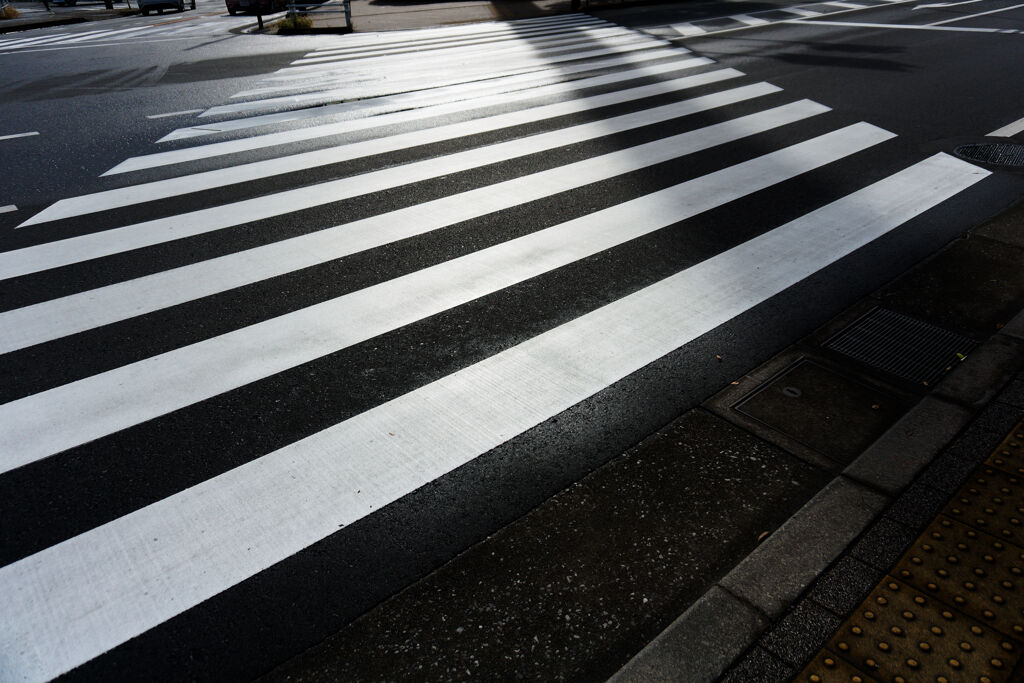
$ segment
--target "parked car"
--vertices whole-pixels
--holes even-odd
[[[240,11],[247,12],[254,14],[268,14],[279,11],[283,11],[287,5],[287,0],[225,0],[226,7],[229,14],[233,15]]]
[[[162,13],[164,9],[175,9],[179,12],[184,11],[185,4],[185,0],[137,0],[139,9],[144,16],[148,15],[151,10],[156,9],[158,13]]]

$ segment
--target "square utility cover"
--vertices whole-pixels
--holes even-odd
[[[817,452],[843,464],[849,463],[903,415],[908,407],[905,400],[892,393],[849,378],[806,359],[800,359],[733,406],[735,410],[762,423]]]

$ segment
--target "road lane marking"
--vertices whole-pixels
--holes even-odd
[[[17,211],[17,205],[8,205],[6,206],[0,207],[0,213],[7,213]]]
[[[1021,119],[989,133],[989,136],[996,137],[1010,137],[1024,131],[1024,118]]]
[[[670,27],[681,35],[686,36],[699,35],[705,33],[705,30],[691,23],[682,22],[680,23],[672,24]]]
[[[566,94],[588,88],[685,70],[714,63],[711,59],[694,57],[678,61],[649,66],[644,64],[603,75],[540,86],[511,93],[505,93],[444,104],[382,114],[376,116],[319,125],[170,151],[129,158],[102,174],[105,176],[274,146],[403,123],[453,113],[468,113],[496,104],[508,104],[556,94]],[[185,114],[203,110],[191,110]]]
[[[723,69],[618,91],[449,124],[259,161],[60,200],[23,223],[20,227],[148,202],[234,184],[267,178],[348,161],[499,130],[667,94],[671,94],[741,76],[741,72]],[[549,145],[564,146],[559,140],[564,136],[576,142],[603,135],[605,121],[614,129],[627,119],[613,117],[598,124],[592,122],[545,133]],[[523,149],[537,149],[531,144],[539,139],[535,135],[507,143],[487,146],[495,154],[487,163],[495,163],[506,159],[505,153],[510,152],[517,158]],[[687,105],[648,109],[655,114],[637,120],[660,122],[674,116],[672,111],[686,111]],[[370,186],[377,170],[360,176]],[[389,170],[384,173],[395,175],[397,171]]]
[[[6,665],[14,677],[30,681],[51,679],[198,605],[551,418],[766,301],[973,185],[988,172],[940,154],[696,265],[497,354],[287,446],[0,569],[0,593],[5,599],[0,617],[0,641],[8,643]]]
[[[13,310],[0,313],[0,353],[5,353],[246,285],[394,242],[654,165],[815,116],[830,110],[826,106],[804,100],[615,152],[323,230],[205,261]]]
[[[439,76],[433,80],[424,80],[426,74],[436,74],[437,70],[433,64],[422,65],[420,70],[391,81],[380,82],[380,73],[375,74],[375,78],[365,83],[321,91],[265,99],[252,102],[229,104],[211,108],[200,116],[212,116],[246,114],[262,109],[311,107],[320,104],[334,104],[340,99],[347,100],[391,95],[403,91],[421,91],[426,89],[473,83],[479,86],[482,79],[490,80],[503,77],[548,70],[558,73],[560,63],[599,57],[605,57],[649,50],[654,46],[667,47],[669,42],[662,40],[654,40],[598,48],[565,54],[531,58],[522,55],[515,63],[496,72],[489,70],[494,67],[467,68],[460,76]]]
[[[770,24],[771,22],[765,19],[743,14],[732,15],[731,18],[749,26],[761,26]]]
[[[887,29],[923,30],[938,31],[992,33],[999,33],[1000,29],[942,26],[930,25],[898,24],[881,24],[861,22],[854,22],[823,20],[818,21],[801,19],[785,22],[798,25],[804,24],[811,25],[864,28]]]
[[[0,135],[0,140],[5,140],[21,138],[40,135],[39,131],[33,131],[31,132],[20,133],[16,134]]]
[[[209,123],[176,129],[156,142],[164,142],[281,123],[329,117],[334,120],[370,117],[415,108],[436,107],[465,102],[467,107],[473,106],[471,100],[572,80],[573,76],[607,68],[641,64],[660,59],[684,56],[690,53],[683,48],[667,47],[654,50],[627,53],[582,64],[570,64],[509,76],[453,85],[427,90],[400,93],[308,108]],[[337,90],[339,96],[346,90]]]
[[[1024,4],[1018,4],[1013,6],[991,10],[984,12],[949,19],[928,24],[930,26],[938,26],[972,19],[988,15],[1005,12],[1024,7]]]
[[[47,250],[55,245],[101,241],[119,252],[129,250],[128,244],[158,243],[182,236],[199,234],[427,180],[619,133],[778,92],[778,87],[762,82],[618,116],[377,170],[196,211],[147,221],[129,226],[93,232],[82,236],[29,248]],[[183,177],[183,185],[166,185],[164,181],[104,192],[59,201],[20,224],[19,228],[136,203],[141,192],[150,200],[194,191],[192,183],[201,177],[204,182],[258,178],[270,167],[261,162]],[[397,139],[409,140],[420,137],[391,136],[352,144],[349,149],[362,151],[385,150]],[[8,264],[19,270],[29,265],[13,266],[14,256],[27,250],[0,253],[0,280],[9,276]],[[342,161],[331,149],[326,156],[297,155],[307,165],[315,159],[328,163]],[[135,237],[111,245],[107,236],[130,233]],[[276,159],[276,171],[293,168],[293,160]],[[66,256],[80,260],[88,250]],[[437,128],[415,132],[428,134]]]
[[[203,112],[205,110],[201,108],[196,109],[192,109],[153,115],[147,115],[146,119],[156,119],[179,116]]]
[[[934,8],[945,8],[981,2],[983,0],[964,0],[960,2],[949,2],[917,5],[911,9],[915,10]]]
[[[598,233],[613,235],[646,234],[838,160],[896,136],[867,123],[858,123],[704,176],[427,269],[36,394],[0,405],[0,474],[232,390],[266,378],[508,286],[520,280],[572,261],[601,243]],[[507,256],[520,265],[504,271],[494,265]],[[464,288],[454,286],[466,276]]]

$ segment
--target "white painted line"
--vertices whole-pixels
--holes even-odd
[[[552,150],[563,146],[627,131],[775,92],[780,89],[766,83],[757,83],[611,118],[474,148],[461,152],[320,183],[248,200],[89,234],[62,242],[102,239],[104,235],[132,231],[136,245],[146,234],[165,242],[179,228],[196,234],[371,194],[378,191]],[[22,227],[185,194],[204,188],[266,177],[267,173],[284,173],[388,151],[394,145],[430,139],[421,135],[436,132],[443,136],[446,126],[345,145],[347,152],[343,159],[336,150],[319,150],[290,158],[276,159],[128,187],[59,201],[17,226]],[[18,251],[0,253],[0,273],[8,277],[6,265]],[[458,131],[473,130],[465,124],[479,124],[484,131],[487,120],[479,119],[458,125]],[[540,108],[513,113],[508,120],[535,114]],[[28,249],[40,249],[62,244],[53,242]],[[570,100],[551,107],[574,104],[582,100]]]
[[[681,35],[686,36],[699,35],[705,33],[704,29],[687,22],[683,22],[670,25],[671,28]]]
[[[785,12],[795,14],[806,17],[813,17],[822,16],[824,13],[799,7],[778,7],[777,10]]]
[[[830,0],[822,3],[822,4],[841,8],[846,9],[863,9],[869,6],[866,5],[836,0]]]
[[[21,138],[40,135],[38,131],[29,132],[16,134],[0,135],[0,140],[5,140]]]
[[[736,15],[732,15],[730,18],[749,26],[759,26],[771,24],[768,20],[744,14],[740,14]]]
[[[424,51],[416,50],[411,54],[397,55],[393,53],[372,57],[368,56],[354,62],[351,55],[344,54],[336,55],[332,54],[304,57],[294,61],[286,69],[274,73],[294,75],[296,69],[309,66],[336,65],[341,62],[348,68],[362,69],[388,66],[410,58],[418,62],[428,58],[432,61],[464,60],[475,55],[486,57],[488,61],[495,61],[497,57],[518,53],[551,50],[557,47],[596,42],[609,45],[619,39],[629,41],[639,37],[650,38],[625,27],[604,27],[595,29],[587,28],[570,34],[560,33],[555,35],[513,39],[497,43],[490,41],[480,41],[468,45]]]
[[[961,2],[946,2],[927,4],[917,5],[911,9],[915,10],[934,8],[943,8],[977,3],[983,0],[964,0]]]
[[[203,112],[205,110],[201,108],[196,109],[192,109],[154,115],[147,115],[146,119],[156,119],[179,116]]]
[[[414,44],[407,44],[400,46],[384,46],[374,49],[344,47],[320,49],[303,57],[307,59],[324,56],[337,56],[346,55],[352,59],[374,56],[404,54],[415,51],[423,51],[430,55],[436,50],[489,43],[497,45],[509,41],[514,41],[524,38],[547,36],[570,36],[584,29],[612,28],[616,25],[596,20],[589,22],[584,22],[568,27],[539,27],[528,30],[511,30],[505,33],[482,37],[473,35],[460,38],[456,40],[448,39],[439,39],[427,40]]]
[[[661,49],[631,52],[581,64],[569,64],[520,74],[446,86],[423,91],[407,92],[309,108],[221,121],[178,129],[157,141],[164,142],[287,122],[329,117],[333,120],[361,118],[420,107],[435,106],[516,91],[528,88],[571,80],[573,76],[606,68],[646,63],[654,60],[688,55],[688,50],[670,47]],[[351,88],[333,91],[340,97]]]
[[[960,32],[997,33],[998,29],[959,27],[924,25],[902,24],[883,24],[824,20],[820,21],[806,20],[792,20],[788,23],[803,25],[810,25],[867,28],[882,29],[895,29],[941,31]]]
[[[1019,4],[1008,7],[1000,8],[965,16],[949,19],[928,24],[930,26],[939,26],[968,20],[988,15],[1010,11],[1024,7],[1024,4]]]
[[[17,205],[8,205],[0,207],[0,213],[7,213],[17,211]]]
[[[498,130],[666,94],[670,94],[740,76],[740,72],[723,69],[585,98],[581,98],[384,137],[203,172],[60,200],[23,223],[21,227],[113,209],[324,166],[347,161]],[[610,128],[618,129],[625,119],[617,117],[605,121],[582,124],[543,134],[546,140],[538,150],[535,144],[537,135],[487,147],[492,155],[485,164],[522,156],[522,149],[540,151],[570,144],[559,142],[564,138],[575,142],[600,136]],[[686,104],[648,110],[656,113],[651,122],[675,118],[672,112],[688,109]],[[380,170],[358,176],[360,184],[370,187]],[[415,163],[382,171],[395,176],[395,169],[414,167]],[[451,159],[458,155],[449,155],[438,159]],[[403,171],[397,175],[404,179],[408,175]]]
[[[989,136],[998,137],[1010,137],[1024,131],[1024,118],[1023,118],[988,134]]]
[[[624,234],[646,227],[653,231],[893,138],[893,134],[863,122],[628,202],[412,274],[33,395],[0,405],[0,474],[273,375],[508,286],[521,279],[582,257],[563,258],[568,253],[588,253],[596,233]]]
[[[393,94],[405,90],[421,90],[556,68],[559,63],[599,57],[603,57],[650,49],[654,46],[665,47],[668,41],[642,39],[629,43],[547,56],[521,55],[510,64],[497,69],[491,64],[468,65],[458,70],[458,76],[451,70],[441,71],[430,61],[421,59],[417,67],[394,73],[387,77],[382,73],[375,73],[369,81],[329,90],[213,107],[200,116],[234,115],[256,111],[263,109],[307,107],[322,103],[334,103],[341,99],[367,98]]]
[[[497,104],[510,104],[547,96],[574,92],[587,88],[684,70],[712,63],[708,58],[690,58],[679,61],[653,65],[640,65],[600,76],[560,82],[511,93],[505,93],[416,109],[407,109],[372,117],[319,125],[280,132],[129,158],[103,174],[105,176],[252,150],[374,128],[386,129],[385,127],[453,113],[467,113]],[[732,71],[738,76],[740,72]]]
[[[493,356],[265,456],[0,569],[0,641],[11,678],[40,682],[57,676],[211,598],[530,429],[758,305],[974,184],[988,172],[941,154],[641,290]]]
[[[0,313],[0,354],[8,352],[211,295],[380,246],[647,167],[824,113],[828,107],[804,100],[671,137],[384,214],[202,262],[14,310]]]
[[[292,65],[277,70],[263,80],[270,82],[294,81],[298,78],[309,78],[318,79],[330,75],[357,81],[369,74],[400,76],[406,81],[409,77],[407,71],[419,72],[428,75],[432,72],[428,66],[468,68],[475,72],[490,73],[499,68],[508,68],[508,63],[512,57],[527,59],[527,63],[533,63],[553,52],[563,52],[568,48],[558,45],[552,47],[542,46],[535,48],[528,44],[512,43],[499,47],[475,46],[471,49],[444,50],[430,56],[428,61],[422,53],[408,55],[375,57],[354,61],[347,57],[333,58],[315,63]],[[595,31],[612,33],[607,38],[591,39],[578,36],[558,39],[565,45],[577,43],[588,44],[594,49],[630,44],[666,45],[665,41],[643,33],[616,28],[610,29],[602,28]]]
[[[146,29],[148,27],[133,27],[125,29],[102,31],[90,35],[72,38],[61,42],[60,45],[67,45],[75,43],[100,39],[107,40],[116,34],[122,34],[135,32]]]

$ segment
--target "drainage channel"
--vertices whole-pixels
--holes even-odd
[[[875,681],[976,681],[984,683],[1019,680],[1024,652],[1024,423],[1023,419],[974,473],[916,541],[795,680],[816,683]]]

